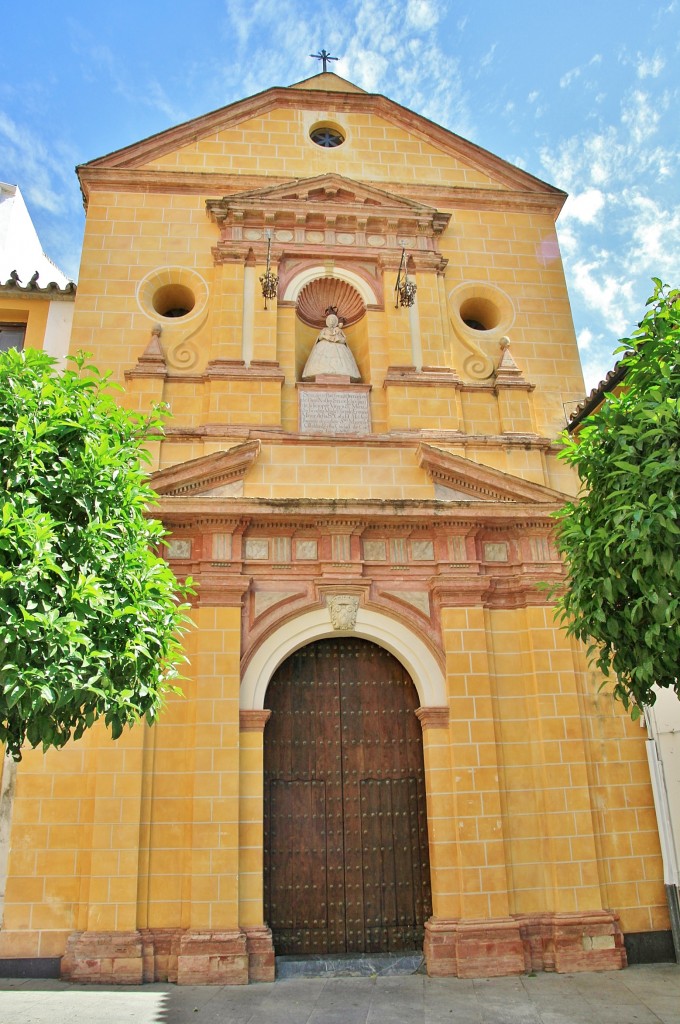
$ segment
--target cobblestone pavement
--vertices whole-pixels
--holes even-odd
[[[621,972],[563,975],[548,974],[484,980],[430,979],[422,975],[375,977],[295,978],[241,987],[181,987],[165,984],[121,988],[73,985],[53,980],[0,979],[0,1024],[186,1024],[429,1024],[680,1024],[680,966],[671,964],[631,967]]]

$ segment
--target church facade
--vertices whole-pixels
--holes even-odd
[[[86,350],[125,387],[123,402],[140,411],[164,401],[173,415],[153,454],[159,514],[170,532],[167,554],[177,573],[198,581],[183,697],[172,698],[156,727],[137,726],[114,743],[101,728],[56,754],[27,751],[17,773],[11,821],[0,958],[60,959],[63,978],[102,982],[242,983],[274,979],[274,955],[423,950],[430,975],[488,976],[523,972],[619,969],[626,965],[626,936],[651,938],[669,928],[644,733],[599,689],[582,652],[555,624],[547,587],[563,579],[550,516],[577,486],[570,469],[558,461],[556,438],[584,388],[554,225],[565,194],[383,97],[324,73],[290,88],[274,88],[78,168],[88,214],[71,347]]]

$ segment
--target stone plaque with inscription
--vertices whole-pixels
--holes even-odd
[[[355,391],[348,388],[339,390],[301,387],[299,391],[299,415],[301,432],[321,434],[369,434],[371,429],[368,389],[361,387]]]

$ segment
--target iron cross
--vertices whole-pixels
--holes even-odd
[[[323,73],[327,73],[327,63],[330,61],[336,61],[340,58],[330,56],[330,53],[324,49],[320,49],[319,53],[312,55],[308,55],[311,57],[322,61],[322,69]]]

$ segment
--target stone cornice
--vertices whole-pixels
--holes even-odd
[[[533,433],[480,435],[468,434],[461,431],[443,431],[415,429],[392,432],[388,434],[343,435],[343,446],[402,448],[418,448],[425,436],[428,441],[474,449],[481,448],[518,448],[558,453],[562,446],[555,441]],[[336,441],[328,435],[304,434],[286,431],[279,427],[255,427],[245,424],[212,424],[208,423],[193,428],[166,426],[165,438],[172,442],[227,438],[258,439],[269,444],[333,445]],[[493,391],[494,385],[482,381],[478,384],[460,385],[462,391]],[[173,379],[193,381],[195,377],[188,374],[177,373]]]
[[[353,532],[359,532],[362,525],[384,524],[393,528],[397,523],[413,527],[421,525],[465,527],[471,529],[487,526],[555,529],[551,513],[562,505],[562,500],[540,505],[534,501],[488,500],[443,500],[322,499],[300,498],[278,499],[212,496],[197,494],[160,494],[153,514],[168,524],[183,524],[188,528],[192,522],[209,516],[214,523],[242,518],[247,520],[251,526],[257,522],[264,525],[277,519],[297,528],[326,522],[337,526],[340,522],[351,524]]]
[[[235,194],[246,189],[253,189],[269,185],[291,183],[297,180],[280,176],[248,175],[234,175],[203,172],[97,167],[81,167],[81,187],[86,208],[91,191],[115,191],[204,196]],[[454,214],[456,209],[487,209],[491,211],[543,212],[556,218],[566,199],[566,194],[558,191],[549,193],[476,187],[414,184],[389,180],[389,187],[394,196],[404,196]],[[365,179],[367,184],[384,187],[388,182]]]

